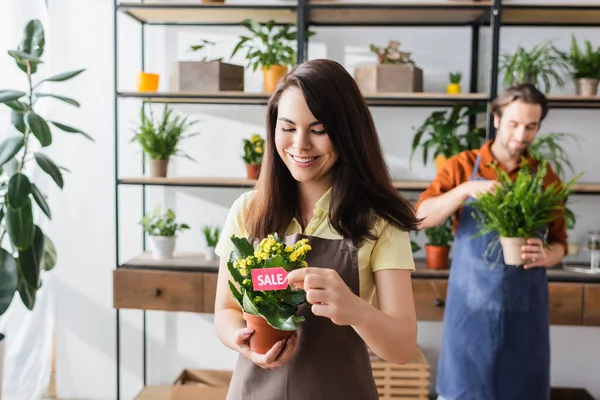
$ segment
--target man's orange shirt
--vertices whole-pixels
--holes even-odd
[[[497,180],[496,172],[489,164],[494,163],[503,169],[503,166],[495,160],[491,151],[492,139],[483,145],[480,149],[465,151],[448,159],[444,164],[431,184],[421,195],[416,205],[417,209],[425,199],[438,196],[453,189],[459,185],[469,180],[473,172],[477,156],[481,153],[478,175],[484,179]],[[551,243],[559,243],[563,245],[566,253],[568,246],[567,242],[566,223],[564,217],[564,212],[561,211],[561,216],[550,223],[549,228],[548,241]],[[554,182],[560,182],[559,178],[548,164],[547,173],[543,182],[543,187],[546,187]],[[538,162],[527,153],[526,157],[533,170],[537,168]],[[454,232],[456,230],[462,209],[462,206],[457,210],[454,222]],[[512,180],[516,179],[519,167],[517,167],[507,172]]]

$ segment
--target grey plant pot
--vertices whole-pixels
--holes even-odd
[[[582,78],[578,79],[575,79],[576,94],[582,96],[596,96],[599,84],[599,80],[594,78]]]

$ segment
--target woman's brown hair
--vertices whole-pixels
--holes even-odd
[[[298,214],[300,197],[297,183],[278,154],[275,144],[275,133],[279,101],[283,92],[290,87],[296,87],[300,89],[310,110],[316,119],[322,123],[338,155],[338,160],[332,168],[333,177],[332,198],[329,213],[331,226],[345,238],[350,238],[357,247],[365,238],[376,240],[373,230],[374,216],[379,216],[403,231],[417,230],[419,222],[413,206],[393,186],[383,155],[378,136],[370,111],[354,79],[339,63],[329,60],[319,59],[307,61],[294,67],[279,83],[267,106],[267,132],[264,159],[256,189],[245,215],[245,227],[253,238],[262,238],[273,232],[283,235],[293,217]]]

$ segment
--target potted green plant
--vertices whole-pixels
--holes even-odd
[[[173,111],[165,102],[161,119],[155,119],[151,106],[149,110],[149,118],[146,114],[145,107],[141,107],[141,125],[134,131],[135,135],[132,137],[131,142],[137,142],[141,147],[144,153],[149,156],[149,175],[152,177],[166,177],[167,175],[169,161],[174,156],[182,156],[193,161],[196,161],[179,148],[179,144],[183,140],[197,135],[197,133],[186,134],[186,131],[198,121],[188,121],[188,117],[181,117],[178,115],[173,115]]]
[[[32,180],[30,174],[36,174],[35,164],[62,190],[65,182],[63,172],[67,169],[57,164],[46,152],[56,140],[63,138],[56,130],[81,135],[89,140],[94,140],[84,131],[61,122],[50,120],[43,116],[37,106],[37,101],[44,98],[61,101],[73,107],[79,107],[80,103],[73,98],[44,91],[44,82],[65,82],[81,74],[86,69],[78,69],[43,78],[37,78],[38,65],[42,63],[45,47],[45,31],[40,21],[36,19],[26,23],[22,39],[16,49],[8,51],[8,55],[13,58],[17,67],[25,74],[26,90],[0,90],[0,102],[11,109],[11,120],[16,132],[0,141],[0,316],[6,312],[17,292],[26,309],[34,310],[37,291],[42,285],[42,271],[49,272],[56,266],[57,252],[52,241],[34,220],[35,205],[49,219],[53,218],[48,198]],[[4,335],[0,333],[0,384],[2,380],[2,368],[4,361]]]
[[[462,78],[462,72],[458,71],[454,72],[450,72],[449,75],[449,83],[446,88],[446,92],[449,94],[460,94],[461,90],[461,87],[460,82]]]
[[[298,324],[304,321],[304,317],[298,315],[298,307],[306,301],[306,294],[304,290],[291,288],[288,284],[285,289],[271,290],[254,290],[252,271],[267,268],[282,268],[287,272],[307,266],[306,255],[311,249],[307,239],[302,239],[291,245],[286,246],[278,235],[274,233],[265,238],[254,248],[247,239],[234,236],[231,237],[234,247],[227,264],[232,280],[228,280],[232,296],[239,305],[242,311],[248,327],[254,330],[250,340],[250,350],[263,355],[279,340],[289,338],[298,329]]]
[[[260,173],[264,152],[264,139],[258,134],[254,134],[248,139],[243,139],[243,149],[242,158],[246,166],[247,174],[247,179],[258,179]]]
[[[354,78],[360,90],[364,94],[383,92],[422,92],[423,88],[423,71],[416,66],[415,62],[411,57],[411,53],[400,50],[401,43],[391,39],[386,46],[378,46],[371,44],[369,50],[377,56],[377,64],[359,66],[355,68]]]
[[[567,71],[568,65],[563,59],[559,50],[558,51],[549,41],[534,46],[529,52],[522,46],[518,46],[514,53],[505,53],[501,55],[500,71],[504,71],[503,81],[506,88],[517,84],[528,83],[539,87],[542,82],[544,85],[544,92],[547,94],[551,89],[553,84],[560,88],[564,86],[563,74]]]
[[[217,226],[212,227],[210,226],[206,226],[203,228],[203,232],[206,244],[205,253],[206,259],[210,261],[215,260],[216,256],[215,251],[216,246],[220,238],[220,228]]]
[[[155,259],[165,260],[173,257],[176,244],[176,233],[190,228],[186,223],[177,223],[175,214],[171,208],[162,214],[161,210],[161,206],[157,205],[151,213],[145,214],[140,222],[144,230],[149,235],[149,242],[152,254]]]
[[[452,242],[454,238],[452,231],[452,218],[450,217],[445,220],[442,224],[429,228],[425,229],[425,233],[427,238],[427,244],[425,244],[426,259],[427,265],[429,269],[447,269],[449,266],[449,255]]]
[[[596,96],[598,89],[598,85],[600,81],[600,46],[593,49],[590,40],[585,40],[584,45],[584,52],[580,48],[574,35],[572,35],[571,42],[571,48],[569,53],[561,52],[561,57],[569,66],[569,70],[574,80],[577,94],[583,96]]]
[[[507,173],[496,165],[491,164],[497,174],[499,183],[494,192],[485,193],[472,202],[473,211],[472,215],[481,227],[480,231],[475,237],[492,232],[498,234],[505,264],[518,266],[524,264],[521,248],[529,238],[541,238],[545,243],[545,237],[544,233],[548,224],[560,216],[560,211],[564,209],[564,203],[572,186],[579,176],[575,177],[568,182],[559,184],[553,183],[543,189],[543,180],[547,172],[547,160],[540,160],[535,176],[527,160],[523,158],[516,178],[513,182]]]
[[[278,82],[287,72],[289,67],[294,65],[296,61],[296,52],[293,47],[297,37],[297,33],[292,24],[285,24],[278,26],[275,20],[269,20],[266,24],[262,24],[252,19],[246,19],[240,24],[249,31],[249,36],[245,35],[241,36],[232,53],[231,58],[244,48],[246,51],[245,57],[247,61],[247,67],[252,68],[255,72],[259,67],[262,69],[264,81],[264,89],[266,93],[270,93],[274,92]],[[313,36],[314,32],[306,32],[307,37]]]
[[[411,152],[409,161],[411,162],[415,152],[421,145],[423,152],[423,162],[426,166],[429,159],[430,153],[435,161],[438,171],[448,158],[465,150],[476,149],[480,147],[485,139],[485,128],[480,125],[471,130],[468,127],[469,117],[477,115],[486,111],[485,105],[481,104],[469,105],[464,105],[456,104],[450,110],[444,111],[435,111],[426,119],[422,125],[415,129],[415,134],[413,139]]]

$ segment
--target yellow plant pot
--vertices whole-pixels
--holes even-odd
[[[446,157],[442,155],[438,155],[434,160],[437,168],[438,173],[440,171],[443,165],[447,160],[447,158]]]
[[[446,88],[448,94],[460,94],[461,92],[461,88],[460,84],[454,84],[450,83],[452,84],[448,84]]]
[[[264,89],[266,93],[273,93],[276,89],[278,83],[281,78],[286,74],[288,70],[288,66],[276,65],[269,66],[264,66],[262,67],[264,82]]]
[[[137,84],[138,92],[156,92],[158,88],[159,82],[159,75],[152,73],[140,72],[137,76]]]

